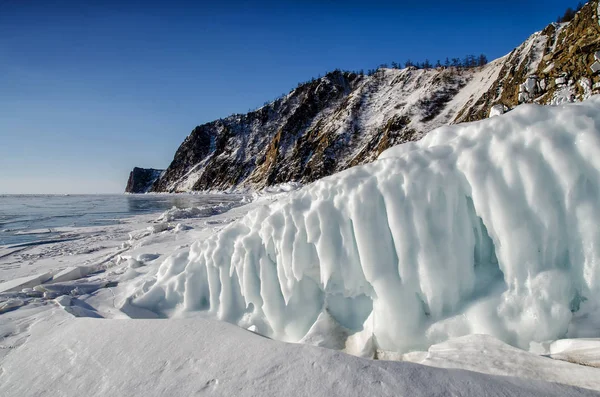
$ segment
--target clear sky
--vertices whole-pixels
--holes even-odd
[[[382,63],[434,60],[484,53],[490,60],[508,53],[536,30],[540,30],[578,1],[556,0],[372,1],[195,1],[122,1],[0,0],[0,193],[122,193],[129,173],[133,166],[167,168],[179,144],[196,125],[235,113],[244,113],[294,88],[298,83],[337,68],[356,70],[373,68]]]

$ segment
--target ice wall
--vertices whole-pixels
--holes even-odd
[[[319,332],[322,340],[340,338],[356,354],[369,344],[385,350],[405,351],[423,348],[455,336],[477,333],[488,333],[514,345],[527,348],[529,342],[560,338],[568,333],[573,314],[595,310],[600,299],[600,96],[581,103],[556,107],[524,105],[507,114],[482,121],[437,129],[418,142],[401,145],[384,152],[378,161],[325,178],[277,202],[259,208],[214,236],[194,244],[186,254],[168,258],[161,267],[154,285],[139,290],[132,303],[170,316],[199,310],[274,338],[295,342]]]

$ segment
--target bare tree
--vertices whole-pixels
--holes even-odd
[[[480,54],[477,61],[478,66],[481,66],[479,67],[486,65],[488,62],[487,58],[484,54]]]

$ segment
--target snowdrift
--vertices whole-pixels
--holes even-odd
[[[329,397],[333,396],[356,397],[362,396],[431,397],[459,396],[464,397],[504,397],[508,396],[531,397],[598,397],[597,391],[542,381],[490,375],[457,369],[434,368],[406,362],[364,360],[338,352],[304,345],[293,345],[269,340],[224,323],[199,318],[169,321],[145,320],[129,321],[119,320],[71,319],[55,314],[50,320],[34,322],[28,342],[3,360],[0,387],[0,396],[57,396],[66,397],[97,396],[207,396],[265,397],[294,396]],[[56,326],[58,316],[62,325]]]
[[[570,335],[599,336],[596,327],[586,327],[586,321],[593,319],[600,299],[600,96],[581,103],[556,107],[524,105],[507,114],[479,122],[439,128],[420,141],[391,148],[372,164],[356,167],[318,181],[281,200],[257,209],[208,239],[196,243],[185,253],[169,257],[162,265],[154,282],[147,283],[134,294],[131,303],[168,316],[181,316],[190,311],[201,311],[270,337],[287,341],[305,341],[369,356],[375,348],[402,352],[424,348],[451,338],[476,333],[490,334],[515,346],[526,348],[533,341],[552,340]]]

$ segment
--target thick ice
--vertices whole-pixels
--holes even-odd
[[[183,315],[190,311],[206,311],[220,319],[237,324],[273,338],[294,341],[319,339],[315,332],[350,335],[343,345],[354,353],[365,350],[358,340],[383,350],[402,351],[421,349],[454,337],[477,333],[489,334],[515,346],[527,348],[532,341],[555,340],[573,333],[597,312],[600,300],[600,191],[600,96],[581,103],[554,107],[524,105],[504,115],[478,122],[436,129],[419,142],[400,145],[385,152],[372,164],[356,167],[309,185],[284,199],[256,209],[218,233],[165,260],[158,273],[156,283],[137,291],[132,303],[165,315]],[[577,327],[571,320],[577,316]]]

